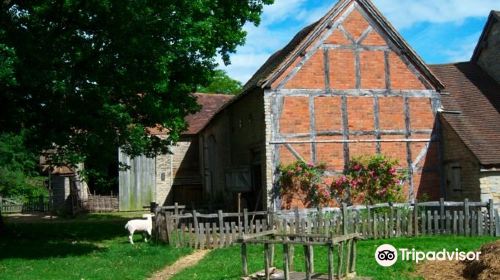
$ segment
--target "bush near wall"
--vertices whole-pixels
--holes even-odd
[[[325,175],[326,168],[324,164],[315,165],[301,161],[297,161],[291,164],[279,167],[279,194],[283,202],[283,208],[289,208],[293,206],[304,207],[322,207],[338,205],[342,203],[353,204],[374,204],[382,202],[404,202],[403,185],[407,178],[407,170],[397,170],[398,162],[383,155],[376,155],[353,158],[350,162],[347,169],[343,175],[328,179]]]

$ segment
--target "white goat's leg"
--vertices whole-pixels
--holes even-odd
[[[131,244],[134,244],[133,240],[133,236],[134,232],[133,230],[132,232],[130,232],[129,236],[129,240]]]

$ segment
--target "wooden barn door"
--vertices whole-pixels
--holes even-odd
[[[120,150],[119,153],[119,162],[130,167],[129,169],[119,171],[119,211],[143,210],[143,206],[149,206],[151,202],[155,201],[155,159],[143,156],[132,158]]]

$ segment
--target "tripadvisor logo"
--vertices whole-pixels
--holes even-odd
[[[389,244],[384,244],[379,246],[375,252],[375,259],[378,264],[385,267],[389,267],[393,265],[397,262],[399,256],[401,261],[410,261],[418,263],[422,261],[430,261],[457,260],[461,261],[466,260],[472,261],[473,260],[479,260],[480,252],[471,252],[473,251],[465,252],[457,250],[449,251],[445,249],[438,251],[427,251],[429,252],[418,251],[414,249],[401,248],[397,249],[393,246]]]

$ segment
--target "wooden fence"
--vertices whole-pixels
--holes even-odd
[[[93,212],[111,212],[118,211],[119,207],[119,205],[118,196],[114,195],[105,195],[107,196],[99,195],[89,195],[87,200],[82,202],[82,206],[86,211]]]
[[[24,201],[16,199],[8,198],[2,198],[0,195],[0,212],[7,214],[10,213],[24,213],[45,212],[49,212],[51,208],[51,198],[42,196],[36,197],[30,197]]]
[[[354,233],[358,233],[364,238],[389,238],[407,236],[432,235],[440,235],[444,234],[468,236],[479,236],[483,235],[498,236],[500,227],[498,213],[494,208],[493,201],[485,202],[470,202],[466,199],[462,202],[445,202],[442,198],[440,201],[409,204],[380,204],[372,206],[345,206],[341,208],[289,210],[275,212],[271,211],[249,212],[245,209],[242,213],[226,213],[219,211],[215,214],[202,214],[195,211],[188,213],[175,213],[170,210],[155,209],[155,226],[156,238],[177,246],[186,246],[196,248],[218,248],[231,245],[243,234],[255,234],[279,228],[285,229],[285,233],[296,234],[327,234],[340,235]]]

